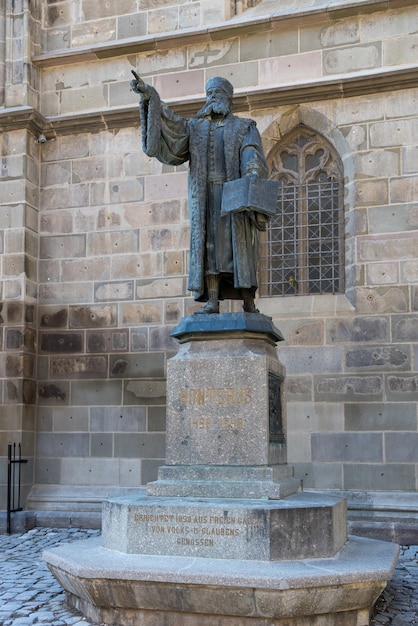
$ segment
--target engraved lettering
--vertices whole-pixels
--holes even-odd
[[[227,388],[226,391],[226,404],[230,405],[235,404],[235,390],[231,388]]]
[[[164,530],[164,526],[156,526],[154,524],[151,528],[152,532],[160,534],[163,534],[165,529]]]
[[[179,400],[181,405],[189,405],[193,406],[211,404],[215,403],[219,405],[231,405],[250,404],[252,401],[252,392],[251,388],[242,388],[238,387],[220,388],[181,388],[179,392]]]
[[[229,540],[251,533],[256,532],[258,528],[263,527],[263,518],[256,516],[242,517],[228,514],[228,511],[220,511],[219,514],[206,515],[202,512],[192,514],[134,513],[133,517],[135,521],[144,523],[141,533],[149,533],[155,535],[167,535],[173,538],[178,545],[189,546],[198,546],[213,547],[216,541]]]
[[[219,420],[219,424],[220,430],[242,430],[243,426],[243,421],[241,417],[236,418],[224,417],[220,417]]]
[[[209,430],[211,425],[210,418],[206,418],[203,417],[199,418],[188,418],[188,427],[190,431],[192,429]]]
[[[213,547],[214,544],[212,539],[200,538],[185,538],[181,537],[183,538],[177,538],[177,544],[179,545],[194,546],[204,546]]]

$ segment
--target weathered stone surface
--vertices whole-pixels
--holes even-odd
[[[146,34],[146,15],[144,12],[140,12],[140,13],[128,15],[123,15],[117,19],[117,27],[118,37],[122,39],[125,38],[138,37]]]
[[[386,261],[389,259],[401,259],[416,258],[417,254],[416,247],[416,238],[413,232],[412,233],[396,234],[366,236],[359,238],[358,246],[359,248],[358,254],[360,260],[367,261]]]
[[[314,399],[317,401],[350,401],[348,400],[378,401],[382,399],[383,389],[383,385],[381,376],[350,376],[344,375],[332,377],[333,376],[316,375],[314,378]]]
[[[145,327],[141,328],[131,328],[131,345],[130,347],[133,352],[144,351],[148,349],[149,341],[149,328]]]
[[[282,501],[206,499],[183,501],[177,498],[154,498],[147,496],[112,499],[105,502],[103,524],[103,547],[125,553],[184,556],[198,555],[209,558],[222,559],[229,558],[251,560],[274,561],[332,556],[342,547],[346,540],[346,509],[344,500],[318,495],[298,494]],[[301,532],[302,528],[309,528],[309,532]]]
[[[39,433],[36,441],[37,453],[40,457],[60,457],[73,456],[77,457],[84,456],[88,456],[89,452],[89,435],[85,433]]]
[[[160,327],[149,328],[149,344],[150,350],[167,350],[176,351],[178,346],[174,338],[171,336],[172,326],[160,326]]]
[[[119,329],[117,330],[89,331],[88,330],[86,336],[87,352],[114,352],[129,351],[129,333],[128,329]]]
[[[399,346],[385,345],[387,346],[376,346],[372,348],[360,348],[347,350],[345,356],[345,364],[348,369],[352,368],[356,370],[360,369],[369,370],[402,370],[410,368],[410,361],[409,350],[405,350],[405,347]]]
[[[166,411],[165,407],[148,407],[148,429],[150,432],[157,431],[165,432],[166,428]]]
[[[108,372],[108,360],[107,356],[80,356],[74,357],[52,357],[50,363],[50,373],[53,378],[102,378],[107,376]]]
[[[71,259],[62,261],[62,276],[64,281],[97,280],[101,281],[110,279],[110,262],[109,258],[84,258],[82,259]]]
[[[110,380],[82,381],[76,380],[71,383],[72,398],[72,403],[76,406],[92,405],[91,406],[121,405],[122,401],[122,390],[121,383],[115,380],[109,381]]]
[[[67,324],[68,314],[67,308],[60,308],[57,310],[53,309],[49,309],[44,312],[41,316],[40,322],[42,327],[47,328],[65,328]]]
[[[164,459],[165,442],[165,437],[163,433],[114,433],[114,456],[126,458],[139,458]]]
[[[418,341],[418,316],[412,316],[394,316],[392,320],[393,334],[394,341],[414,342]]]
[[[308,321],[302,324],[298,324],[295,329],[288,333],[287,334],[282,324],[282,329],[288,345],[301,345],[305,346],[310,345],[319,345],[324,344],[324,324],[322,320],[315,320],[313,321]]]
[[[46,332],[42,332],[41,337],[40,348],[42,352],[46,352],[55,353],[60,352],[64,353],[77,352],[81,352],[83,348],[83,333],[67,332],[54,333]]]
[[[177,297],[185,295],[185,282],[183,277],[170,277],[172,278],[149,280],[136,280],[136,295],[137,299],[151,299],[169,297]]]
[[[383,441],[381,433],[312,433],[312,460],[315,462],[325,462],[323,461],[352,463],[367,462],[383,462]]]
[[[181,315],[181,309],[179,303],[175,302],[167,302],[165,305],[164,315],[164,319],[166,324],[173,324],[180,321]]]
[[[375,180],[371,181],[367,180],[358,180],[356,183],[356,198],[358,206],[369,206],[386,204],[389,200],[389,195],[388,182],[385,180]]]
[[[399,281],[399,266],[397,262],[384,262],[382,263],[368,263],[366,268],[367,282],[368,285],[397,284]]]
[[[388,374],[386,383],[387,385],[387,399],[391,401],[399,400],[406,401],[416,400],[418,389],[418,375],[414,374],[405,374],[396,376]]]
[[[69,324],[70,328],[99,328],[112,326],[116,326],[117,316],[117,309],[115,305],[109,305],[107,306],[93,306],[77,307],[73,306],[69,307]]]
[[[134,286],[133,281],[116,282],[100,283],[95,284],[94,299],[99,302],[117,300],[115,301],[126,300],[132,300],[134,296]]]
[[[74,25],[71,31],[72,44],[77,47],[80,46],[93,45],[100,42],[105,42],[114,40],[116,37],[116,18],[111,18],[109,19],[97,19],[91,22],[83,23]]]
[[[316,346],[311,348],[306,348],[290,346],[288,347],[285,346],[280,348],[279,352],[282,363],[289,374],[302,374],[312,372],[339,372],[342,368],[342,352],[340,348],[336,347],[320,347]]]
[[[410,433],[407,432],[403,433],[387,433],[385,436],[386,458],[387,462],[402,463],[416,463],[418,460],[418,433]]]
[[[383,317],[357,317],[353,318],[343,318],[329,321],[327,325],[327,335],[331,342],[353,342],[376,341],[385,341],[389,340],[389,334],[390,330],[388,320]]]
[[[91,434],[90,445],[90,455],[92,458],[97,457],[101,457],[108,458],[112,456],[113,448],[113,436],[110,434],[99,433],[101,434]]]
[[[22,376],[31,378],[34,375],[35,367],[34,357],[27,355],[6,355],[5,371],[7,377],[16,378]]]
[[[127,303],[122,305],[122,324],[154,324],[159,323],[162,319],[162,315],[161,304],[157,302],[156,303],[151,302],[147,303]]]
[[[165,405],[166,401],[166,386],[165,381],[149,381],[133,380],[125,383],[124,386],[124,404],[129,405]]]
[[[298,43],[295,30],[286,32],[270,31],[267,37],[265,32],[254,34],[250,34],[242,38],[240,48],[240,56],[241,60],[246,62],[256,59],[271,57],[279,57],[285,55],[294,54],[298,52]]]
[[[380,403],[366,403],[364,404],[360,403],[345,403],[344,407],[345,417],[345,430],[350,431],[382,431],[401,430],[412,431],[417,430],[416,404],[412,403],[402,403],[402,412],[399,412],[399,404],[390,402]]]
[[[39,385],[38,392],[41,404],[48,403],[57,404],[57,402],[60,404],[64,403],[68,404],[69,400],[68,387],[68,383],[44,383]]]
[[[269,58],[260,60],[259,65],[259,81],[260,85],[266,85],[287,83],[293,81],[302,81],[308,79],[308,68],[310,68],[310,75],[311,79],[322,77],[321,54],[319,51],[312,51],[301,54],[286,55],[286,63],[283,63],[283,59],[280,57]],[[248,67],[248,73],[243,75],[244,83],[247,85],[251,84],[251,69],[254,73],[254,67]]]
[[[41,258],[60,258],[80,256],[85,256],[86,252],[86,243],[84,235],[65,235],[61,236],[50,236],[41,238],[41,245],[40,254]]]
[[[292,397],[295,401],[300,400],[308,400],[312,399],[312,381],[311,377],[303,376],[298,377],[286,377],[285,384],[286,392],[288,395],[287,397]]]
[[[89,412],[87,407],[67,407],[60,406],[56,407],[43,407],[41,415],[46,416],[48,422],[48,417],[51,416],[53,420],[53,426],[48,429],[44,428],[43,430],[46,430],[58,432],[89,432]]]
[[[401,490],[414,491],[416,482],[415,475],[415,465],[406,463],[366,463],[344,464],[344,489],[350,489],[372,491],[375,489],[382,491]]]
[[[147,424],[146,413],[145,407],[92,407],[90,411],[90,427],[93,432],[145,432]]]
[[[87,250],[89,255],[104,255],[126,253],[133,253],[138,252],[138,231],[133,229],[123,231],[99,232],[92,233],[88,237],[88,246]]]
[[[343,463],[326,463],[326,464],[307,462],[292,462],[294,469],[294,475],[301,480],[304,488],[315,488],[315,485],[319,484],[323,485],[322,489],[335,489],[342,490],[343,486]]]
[[[323,403],[315,402],[292,402],[287,408],[287,433],[301,433],[306,434],[312,432],[328,432],[344,430],[343,409],[339,403],[335,403],[327,402]]]
[[[417,282],[418,278],[418,261],[406,261],[403,263],[401,263],[401,270],[402,282],[413,283]]]
[[[6,330],[6,348],[15,350],[23,347],[24,339],[24,331],[19,328],[10,328]]]
[[[145,354],[129,355],[118,356],[120,355],[112,355],[110,359],[110,372],[112,377],[122,376],[122,377],[139,379],[142,378],[154,379],[159,378],[165,378],[165,356],[163,352],[155,353],[150,353]]]
[[[374,314],[379,313],[392,313],[407,312],[409,304],[408,290],[401,287],[383,287],[379,288],[356,288],[356,307],[358,312],[370,313]]]

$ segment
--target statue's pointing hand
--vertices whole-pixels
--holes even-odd
[[[134,70],[130,70],[135,78],[130,81],[130,86],[131,90],[140,95],[146,98],[150,98],[152,93],[152,87],[144,82]]]

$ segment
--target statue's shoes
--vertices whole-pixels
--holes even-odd
[[[200,309],[194,311],[195,314],[215,314],[219,313],[219,305],[212,302],[208,301],[206,305]]]

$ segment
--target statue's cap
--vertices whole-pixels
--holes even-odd
[[[211,88],[217,87],[223,89],[232,99],[233,93],[233,85],[226,79],[222,77],[213,77],[208,80],[206,84],[206,92]]]

